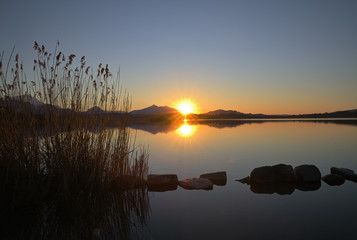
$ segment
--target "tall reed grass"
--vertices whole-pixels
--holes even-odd
[[[101,64],[95,69],[87,66],[84,55],[79,62],[75,63],[75,55],[66,56],[58,50],[58,42],[53,53],[49,53],[44,46],[35,42],[34,47],[37,57],[34,61],[34,78],[28,81],[18,54],[11,53],[6,63],[4,52],[0,54],[0,124],[1,128],[0,141],[0,190],[5,197],[1,201],[1,205],[6,207],[6,213],[28,206],[42,208],[50,202],[55,205],[88,206],[99,206],[98,202],[106,203],[115,195],[115,200],[106,206],[115,206],[120,213],[117,220],[123,224],[120,229],[125,229],[132,216],[132,209],[143,223],[148,215],[148,200],[145,188],[114,190],[111,186],[127,184],[127,182],[120,182],[123,176],[130,177],[131,185],[140,186],[139,182],[146,178],[148,169],[147,165],[148,155],[146,149],[137,147],[127,126],[127,116],[131,106],[129,95],[120,88],[118,77],[114,79],[107,66]],[[113,115],[121,117],[115,129],[106,127],[113,119]],[[95,106],[100,107],[104,112],[85,112]],[[117,110],[117,114],[109,113]]]

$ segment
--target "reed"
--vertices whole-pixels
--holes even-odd
[[[58,51],[58,42],[53,53],[49,53],[44,46],[35,42],[34,47],[37,57],[34,61],[34,78],[28,81],[18,55],[12,51],[5,67],[4,53],[0,53],[0,124],[1,128],[0,141],[0,189],[6,196],[0,204],[10,209],[17,209],[22,206],[40,207],[49,203],[79,206],[92,205],[99,201],[105,201],[115,195],[116,203],[120,203],[123,214],[130,218],[129,208],[141,216],[147,216],[148,206],[144,188],[124,191],[112,190],[113,182],[120,181],[120,176],[132,176],[132,181],[146,178],[148,169],[147,165],[148,155],[146,149],[137,147],[127,126],[127,118],[131,105],[129,94],[121,89],[118,78],[114,79],[107,66],[100,64],[95,70],[88,66],[84,56],[75,64],[75,54],[67,56]],[[107,127],[114,117],[120,118],[115,129]],[[85,112],[95,106],[100,107],[105,112]],[[116,111],[120,113],[113,114],[108,111]],[[126,221],[122,216],[121,223]]]

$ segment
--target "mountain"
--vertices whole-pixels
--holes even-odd
[[[321,113],[307,114],[293,115],[293,117],[300,118],[357,118],[357,109],[351,109],[353,110],[348,110],[332,112],[328,113]]]
[[[284,118],[288,119],[295,118],[357,118],[357,109],[338,111],[327,113],[298,114],[294,115],[274,115],[260,114],[244,113],[234,110],[228,110],[218,109],[207,113],[197,114],[189,114],[185,117],[192,119],[269,119],[280,119]],[[183,117],[183,116],[177,109],[166,106],[161,106],[153,105],[143,109],[130,111],[131,120],[137,120],[164,121],[175,121]],[[71,109],[66,109],[44,103],[29,95],[23,95],[10,98],[12,104],[15,104],[11,107],[17,112],[26,111],[37,114],[43,114],[49,111],[57,111],[61,114],[67,114],[71,112]],[[100,114],[109,113],[116,116],[118,115],[122,115],[123,112],[119,111],[106,111],[97,106],[95,106],[87,110],[84,114]],[[0,107],[7,108],[8,102],[4,99],[0,99]]]
[[[178,110],[174,108],[171,108],[167,106],[160,106],[152,105],[152,106],[139,110],[135,110],[130,112],[131,115],[153,115],[160,114],[177,113],[178,111]]]
[[[33,106],[37,106],[37,107],[45,105],[44,104],[44,103],[38,100],[38,99],[27,94],[19,96],[18,96],[11,98],[14,100],[32,104]]]
[[[207,112],[209,113],[198,114],[197,117],[203,119],[260,119],[264,118],[268,119],[269,118],[276,119],[289,118],[287,119],[296,118],[357,118],[357,109],[356,109],[326,113],[301,114],[295,115],[288,115],[284,114],[276,115],[261,114],[243,113],[233,110],[226,110],[218,109],[218,110]]]
[[[247,113],[249,114],[244,113],[234,110],[225,110],[219,109],[217,110],[211,111],[206,113],[198,114],[197,115],[198,118],[205,119],[237,119],[244,118],[242,119],[249,118],[262,118],[267,117],[267,115],[261,114],[255,114]]]
[[[26,94],[24,95],[23,95],[7,98],[8,99],[13,103],[17,104],[22,103],[28,104],[36,107],[40,107],[45,105],[45,104],[34,97],[31,96],[27,94]],[[6,101],[3,97],[1,100],[2,104],[6,105]]]
[[[212,115],[227,114],[240,114],[242,113],[234,110],[227,110],[217,109],[219,110],[211,111],[205,114]]]
[[[84,113],[88,114],[101,114],[106,113],[106,111],[97,106],[95,106],[89,109]]]

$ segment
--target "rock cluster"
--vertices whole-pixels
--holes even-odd
[[[327,184],[332,186],[341,185],[347,180],[355,182],[357,182],[357,174],[352,170],[345,168],[339,168],[333,167],[330,169],[331,173],[323,177],[322,180],[327,183]]]
[[[196,189],[212,190],[214,185],[223,186],[226,184],[227,180],[226,172],[217,172],[213,173],[202,174],[199,178],[194,178],[186,179],[179,181],[176,174],[166,174],[162,175],[156,174],[152,174],[148,176],[148,180],[147,182],[149,191],[158,192],[168,191],[177,189],[177,186],[180,186],[185,189],[191,190]]]
[[[334,186],[342,185],[347,180],[357,182],[357,175],[352,169],[331,167],[331,173],[322,177],[319,169],[313,165],[301,165],[294,168],[290,165],[282,164],[271,166],[264,166],[253,169],[249,176],[236,181],[250,185],[251,191],[258,193],[273,194],[271,193],[286,194],[292,194],[297,189],[301,191],[313,191],[318,190],[321,186],[321,179],[329,185]],[[196,189],[213,190],[213,185],[224,186],[227,182],[227,175],[225,171],[203,174],[198,178],[190,178],[179,181],[176,174],[154,174],[148,175],[147,180],[142,179],[138,177],[127,175],[119,176],[111,182],[112,188],[116,190],[123,190],[142,187],[148,187],[148,191],[161,192],[175,190],[180,186],[185,189]]]
[[[301,165],[294,168],[290,165],[282,164],[271,166],[265,166],[256,168],[249,174],[251,175],[236,181],[250,185],[251,191],[258,193],[263,193],[270,194],[274,193],[283,194],[291,194],[296,189],[303,191],[314,191],[319,189],[321,185],[321,179],[329,185],[334,186],[343,184],[347,180],[357,182],[357,174],[351,169],[331,167],[331,173],[321,178],[321,173],[317,167],[313,165]]]

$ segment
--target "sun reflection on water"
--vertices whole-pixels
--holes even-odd
[[[183,137],[187,138],[193,136],[196,131],[197,126],[191,125],[190,125],[185,122],[184,124],[179,127],[176,131],[181,137]]]

